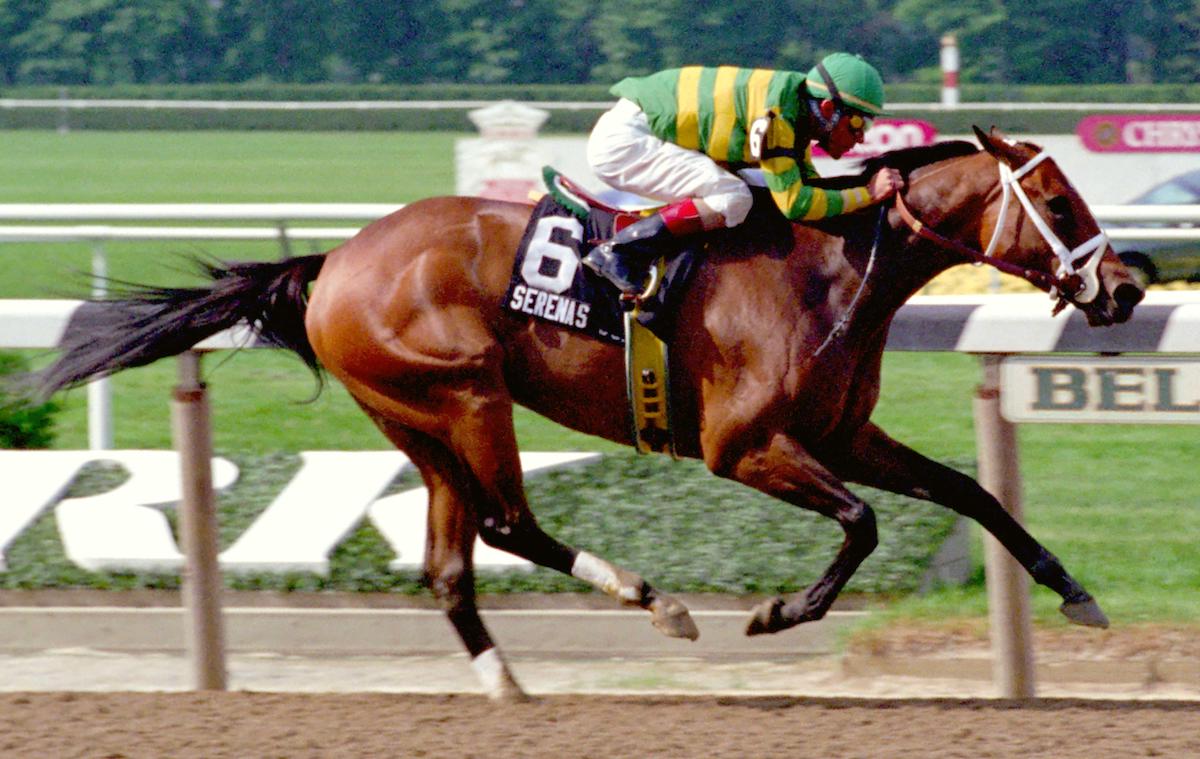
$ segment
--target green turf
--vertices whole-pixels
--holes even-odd
[[[433,132],[335,132],[78,132],[0,131],[0,178],[0,202],[117,202],[213,202],[406,202],[430,195],[454,192],[453,141],[467,135]]]

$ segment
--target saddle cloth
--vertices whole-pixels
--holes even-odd
[[[504,308],[511,313],[556,324],[614,344],[625,344],[624,310],[617,289],[582,264],[581,260],[595,242],[611,237],[614,231],[640,218],[640,214],[611,207],[593,197],[548,166],[544,171],[544,179],[550,192],[539,201],[532,214],[517,251],[510,282],[504,298]],[[685,281],[691,274],[696,257],[690,248],[672,253],[663,270],[662,282],[655,294],[639,303],[636,319],[662,339],[667,340],[674,327],[672,316]]]

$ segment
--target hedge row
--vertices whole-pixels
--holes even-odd
[[[409,110],[320,110],[316,111],[151,109],[132,108],[64,109],[50,108],[0,108],[0,130],[33,129],[107,130],[128,131],[153,130],[176,131],[206,130],[393,131],[442,131],[475,133],[476,128],[469,118],[467,108],[448,108]],[[894,108],[889,110],[893,117],[919,119],[929,122],[942,134],[969,134],[972,124],[986,128],[994,125],[1014,134],[1074,134],[1078,121],[1089,114],[1120,112],[1122,108],[1113,106],[1084,110],[1024,111],[1004,109],[973,108],[950,111]],[[543,129],[543,133],[587,133],[602,110],[596,109],[553,110]]]
[[[56,401],[39,402],[28,397],[29,388],[20,383],[18,378],[31,369],[26,359],[20,354],[5,351],[0,353],[0,449],[33,449],[50,447],[54,438],[54,418],[60,408]]]
[[[606,84],[557,85],[553,84],[499,85],[459,84],[385,85],[318,84],[300,85],[260,84],[241,84],[147,85],[0,87],[0,98],[53,99],[64,97],[79,99],[175,99],[300,101],[363,100],[495,100],[508,99],[530,101],[606,101],[612,98]],[[963,102],[996,102],[1191,103],[1200,102],[1200,84],[1127,85],[1123,84],[1082,85],[1030,85],[964,84],[960,89]],[[886,86],[890,102],[939,102],[941,89],[939,84],[893,83]]]

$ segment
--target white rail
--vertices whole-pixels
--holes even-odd
[[[216,226],[196,227],[165,227],[100,225],[10,226],[0,225],[0,242],[98,242],[117,241],[190,240],[234,241],[251,240],[331,240],[348,239],[359,231],[359,227],[220,227]]]
[[[11,203],[0,205],[0,221],[152,221],[185,220],[216,222],[221,221],[262,221],[269,222],[349,220],[372,221],[404,207],[398,203]]]

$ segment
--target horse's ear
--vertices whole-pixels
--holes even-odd
[[[983,148],[987,149],[990,143],[989,136],[977,125],[972,125],[972,129],[977,139]]]
[[[973,125],[973,130],[983,149],[999,160],[1011,166],[1015,166],[1021,163],[1021,157],[1014,149],[1014,145],[1001,130],[994,126],[986,133],[977,126]]]

